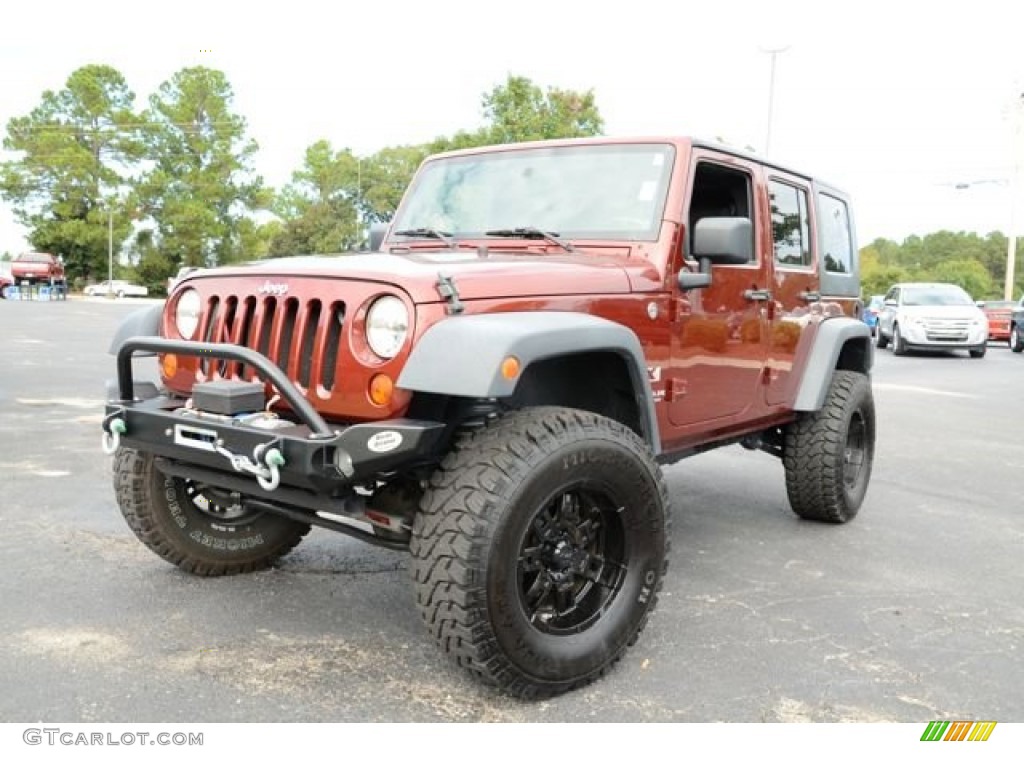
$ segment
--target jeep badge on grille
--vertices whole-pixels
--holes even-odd
[[[288,292],[288,283],[275,284],[268,280],[258,289],[258,293],[263,294],[279,296],[282,296]]]

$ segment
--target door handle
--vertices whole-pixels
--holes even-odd
[[[803,291],[799,294],[799,298],[805,301],[810,302],[815,302],[820,301],[821,297],[820,292],[814,291]]]
[[[772,297],[771,291],[766,289],[747,289],[744,293],[744,298],[748,301],[769,301]]]

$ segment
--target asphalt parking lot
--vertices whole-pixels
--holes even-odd
[[[640,641],[609,676],[584,690],[543,702],[521,702],[480,687],[448,663],[423,628],[414,604],[406,557],[323,531],[314,532],[274,570],[240,577],[201,579],[180,572],[148,552],[130,533],[114,504],[109,459],[99,450],[103,381],[114,374],[105,346],[131,302],[74,300],[54,303],[0,301],[0,567],[0,721],[224,722],[239,721],[835,721],[1024,720],[1023,611],[1019,579],[1024,539],[1020,478],[1023,472],[1024,357],[993,344],[986,358],[877,354],[874,379],[879,441],[871,487],[858,519],[839,527],[804,523],[789,512],[778,460],[732,447],[682,462],[666,470],[675,505],[672,562],[658,609]]]

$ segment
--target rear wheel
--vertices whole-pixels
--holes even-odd
[[[604,674],[638,638],[656,601],[666,566],[669,502],[663,477],[649,450],[630,429],[593,413],[557,408],[533,408],[503,416],[483,430],[464,436],[431,480],[413,527],[412,552],[417,599],[423,618],[440,646],[460,665],[487,682],[526,699],[547,696],[582,686]]]
[[[143,544],[165,560],[190,573],[206,576],[232,575],[265,568],[295,547],[309,530],[309,526],[267,512],[249,512],[239,495],[196,483],[190,480],[166,476],[157,470],[152,455],[121,447],[114,458],[114,486],[118,503],[128,525]]]
[[[855,516],[865,496],[872,468],[875,438],[875,413],[869,378],[865,374],[849,371],[835,371],[825,403],[820,411],[804,414],[786,429],[783,456],[787,493],[793,511],[803,519],[837,523],[847,522]]]

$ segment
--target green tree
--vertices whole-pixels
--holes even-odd
[[[61,91],[44,91],[40,104],[27,115],[9,120],[3,148],[22,156],[0,165],[0,195],[11,204],[18,221],[29,229],[29,241],[35,249],[64,256],[68,275],[72,279],[106,273],[109,216],[117,249],[131,231],[130,208],[114,201],[143,152],[139,120],[133,109],[135,97],[120,72],[106,65],[89,65],[72,72]]]
[[[597,136],[603,131],[603,121],[597,107],[593,91],[579,92],[548,87],[545,91],[525,77],[509,75],[506,82],[484,95],[482,105],[488,124],[483,132],[489,143],[506,143],[558,138]]]
[[[283,220],[269,247],[273,255],[290,255],[312,253],[330,253],[357,248],[362,236],[358,215],[362,182],[362,163],[348,148],[336,152],[326,140],[320,140],[306,150],[303,167],[292,174],[292,180],[276,197],[274,210]]]
[[[960,286],[973,298],[977,300],[990,296],[993,292],[993,282],[989,273],[981,263],[973,258],[946,261],[938,265],[931,271],[930,278],[937,282],[953,283]]]
[[[153,164],[140,183],[139,196],[144,210],[156,224],[158,236],[155,244],[173,273],[179,265],[210,266],[245,259],[243,221],[257,209],[269,205],[270,197],[250,165],[258,145],[246,136],[246,121],[232,110],[233,92],[225,74],[202,66],[180,70],[151,97],[146,116],[149,157]]]

